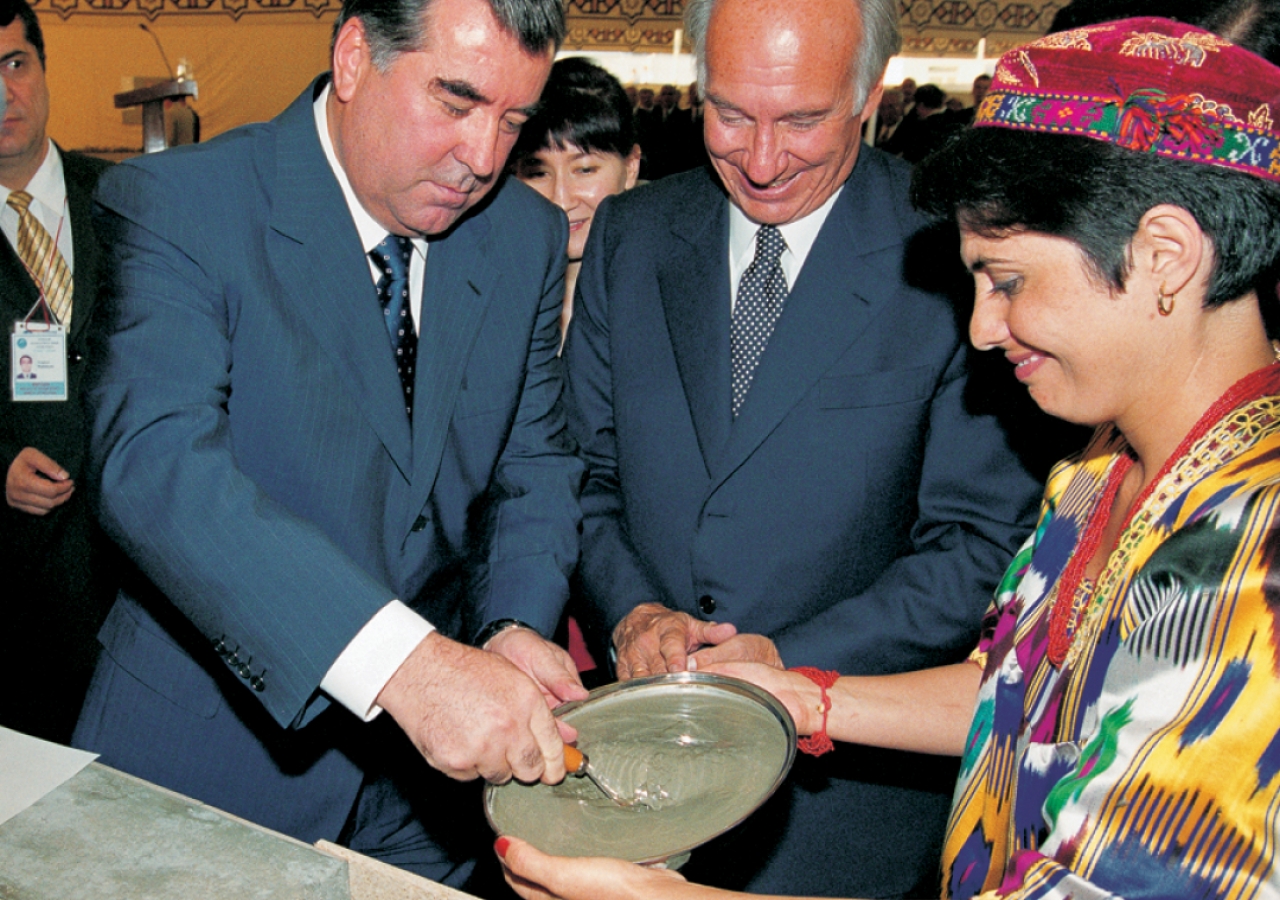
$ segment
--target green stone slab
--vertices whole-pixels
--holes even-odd
[[[346,862],[325,855],[311,847],[101,765],[92,764],[27,810],[0,826],[0,900],[178,900],[282,898],[307,900],[350,900]]]

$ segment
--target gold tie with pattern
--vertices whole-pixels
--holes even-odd
[[[13,191],[8,195],[7,204],[19,213],[17,253],[28,269],[60,323],[69,327],[72,310],[73,281],[71,272],[49,233],[29,209],[33,197],[25,191]]]

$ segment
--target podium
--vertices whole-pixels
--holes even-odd
[[[164,108],[165,100],[183,96],[198,98],[198,88],[195,80],[171,80],[114,95],[114,106],[119,109],[140,105],[143,113],[143,152],[148,153],[158,152],[167,148]]]

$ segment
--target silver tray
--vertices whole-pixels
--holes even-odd
[[[556,714],[579,730],[577,745],[590,759],[594,772],[620,793],[640,800],[635,806],[619,807],[587,779],[570,777],[558,785],[511,783],[487,786],[484,799],[487,818],[496,832],[525,839],[545,852],[567,856],[609,856],[639,863],[679,865],[691,850],[740,823],[772,795],[790,770],[796,751],[796,727],[784,706],[767,692],[747,682],[706,673],[687,672],[632,680],[596,688],[586,699],[562,706]]]

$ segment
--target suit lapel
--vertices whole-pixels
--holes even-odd
[[[490,222],[483,211],[466,219],[445,237],[431,242],[426,264],[419,327],[420,339],[415,385],[413,434],[414,490],[410,508],[416,514],[427,502],[443,451],[459,390],[463,384],[466,365],[489,304],[498,274],[489,264]]]
[[[38,288],[30,277],[15,250],[8,240],[0,236],[0,283],[3,287],[0,291],[0,309],[3,309],[4,327],[5,333],[10,331],[14,321],[24,318],[39,296]]]
[[[728,200],[715,185],[710,185],[704,201],[682,205],[671,224],[677,249],[658,273],[658,283],[676,361],[704,461],[710,471],[726,443],[732,423],[730,409],[730,356],[729,339],[730,305],[728,259]]]
[[[900,232],[889,207],[879,205],[869,180],[871,165],[860,161],[826,220],[808,256],[753,377],[750,391],[732,430],[714,476],[722,480],[743,462],[764,440],[864,332],[874,316],[876,307],[892,297],[901,273],[887,270],[877,254],[897,240]]]
[[[88,326],[95,307],[101,260],[101,250],[93,231],[92,218],[92,196],[98,174],[97,170],[86,166],[81,159],[61,152],[61,147],[56,150],[61,153],[74,251],[72,326],[70,344],[73,349],[82,350],[87,340]]]
[[[403,395],[376,298],[376,290],[342,191],[331,171],[315,130],[312,106],[316,84],[279,116],[276,168],[278,174],[272,203],[270,253],[281,283],[292,296],[287,305],[306,311],[305,318],[318,340],[345,373],[344,382],[403,475],[412,480],[411,430],[403,406]]]

